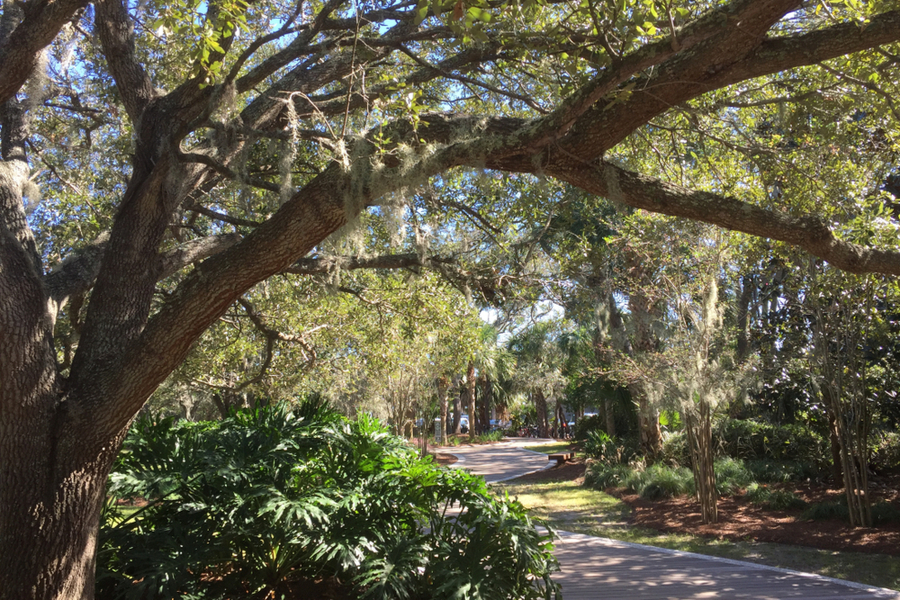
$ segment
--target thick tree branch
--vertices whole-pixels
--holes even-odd
[[[302,275],[328,274],[336,270],[345,271],[364,269],[397,269],[430,267],[437,264],[453,263],[453,259],[441,257],[424,257],[414,253],[405,253],[407,254],[386,255],[370,258],[366,258],[343,256],[329,256],[307,257],[300,259],[281,272]]]
[[[637,73],[678,56],[691,56],[692,49],[704,42],[714,39],[718,45],[720,39],[739,40],[728,47],[724,54],[740,55],[758,42],[767,30],[785,14],[799,6],[799,0],[739,0],[705,14],[677,32],[677,39],[671,36],[654,43],[643,46],[637,51],[615,62],[614,66],[583,87],[563,102],[550,114],[538,120],[527,130],[518,136],[518,140],[525,148],[533,150],[541,147],[564,136],[580,117],[606,96]],[[720,55],[705,56],[706,61],[721,60]],[[628,94],[631,90],[623,89],[618,94]],[[610,101],[614,103],[622,100],[617,96]]]
[[[109,238],[108,231],[104,233],[61,263],[43,278],[43,284],[49,299],[61,308],[70,297],[77,294],[83,294],[91,288],[100,270]],[[222,234],[188,241],[162,254],[159,258],[158,266],[159,280],[171,276],[185,267],[205,259],[226,249],[237,243],[242,237],[238,234]]]
[[[238,243],[242,238],[241,234],[231,233],[215,235],[188,241],[162,254],[159,258],[159,268],[160,280],[171,276],[187,266],[192,265],[224,251]]]
[[[88,4],[87,0],[33,0],[23,4],[24,18],[6,39],[0,39],[0,105],[14,97],[30,75],[37,64],[39,55],[55,38],[63,26],[74,18],[77,12]],[[4,11],[11,9],[14,1],[8,0],[4,2]]]
[[[193,205],[185,208],[185,210],[195,212],[203,215],[215,220],[241,227],[255,227],[259,226],[260,222],[246,219],[239,218],[221,213],[200,205]]]
[[[570,160],[568,164],[553,165],[548,172],[585,190],[623,204],[653,212],[709,223],[731,230],[785,242],[795,245],[843,270],[855,273],[875,272],[891,275],[900,275],[900,253],[865,247],[838,239],[821,219],[812,215],[795,216],[782,212],[768,209],[736,199],[709,192],[689,190],[651,177],[631,172],[606,162],[597,167],[587,165],[575,166]]]
[[[409,122],[392,125],[390,139],[399,141],[415,133],[403,162],[365,139],[354,140],[348,152],[354,159],[345,163],[333,162],[239,244],[205,261],[184,282],[116,361],[115,368],[110,369],[109,401],[122,405],[142,401],[186,354],[194,340],[230,306],[246,289],[269,276],[285,270],[358,212],[385,194],[461,165],[530,172],[541,172],[574,182],[585,176],[577,172],[584,160],[595,158],[665,109],[709,90],[709,82],[733,70],[734,66],[759,47],[766,32],[777,19],[797,3],[786,0],[764,0],[747,5],[746,1],[735,4],[746,8],[738,23],[678,54],[654,68],[644,87],[637,86],[627,98],[602,99],[585,112],[558,143],[564,151],[555,151],[551,144],[537,162],[533,153],[512,155],[500,144],[490,145],[492,136],[511,136],[526,122],[520,119],[461,117],[449,115],[429,115],[415,132]],[[277,117],[287,96],[299,90],[317,90],[321,84],[349,74],[354,65],[346,55],[323,64],[294,70],[250,105],[243,113],[244,123],[254,128]],[[469,139],[484,139],[483,152],[473,152]],[[599,189],[594,177],[581,182],[588,191]],[[120,375],[139,369],[143,377],[122,379]],[[500,146],[499,159],[490,152]],[[428,145],[419,145],[418,139],[427,139]]]
[[[329,0],[324,5],[312,23],[308,26],[289,44],[284,48],[265,60],[245,75],[236,80],[236,90],[241,93],[249,90],[291,62],[308,53],[310,44],[320,32],[325,21],[346,0]],[[286,28],[291,21],[284,24]]]
[[[873,16],[865,29],[854,23],[841,24],[805,34],[771,39],[758,38],[748,51],[743,26],[724,37],[718,36],[705,42],[695,52],[677,55],[658,68],[651,76],[642,78],[624,101],[601,101],[581,118],[568,136],[559,142],[567,151],[586,160],[598,157],[619,143],[644,123],[675,106],[709,91],[722,88],[738,82],[820,62],[900,40],[900,10]],[[744,53],[736,52],[734,48],[742,49]]]
[[[135,50],[133,25],[125,3],[120,0],[101,0],[95,3],[97,33],[102,45],[104,55],[123,102],[132,122],[137,123],[145,107],[156,96],[152,82],[137,58]]]

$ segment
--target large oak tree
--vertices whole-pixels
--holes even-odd
[[[253,285],[294,265],[360,212],[458,168],[548,176],[620,203],[793,243],[847,271],[900,274],[900,253],[891,248],[863,247],[840,240],[821,217],[679,186],[645,173],[630,172],[604,157],[654,118],[713,90],[875,49],[896,61],[900,11],[894,1],[829,4],[791,0],[556,2],[408,2],[401,0],[298,2],[228,0],[179,4],[29,0],[4,0],[0,20],[0,341],[0,598],[92,598],[98,522],[107,474],[129,423],[153,391],[179,365],[201,334]],[[885,93],[870,81],[871,94]]]

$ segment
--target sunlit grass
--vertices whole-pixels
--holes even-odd
[[[529,450],[546,454],[551,454],[565,452],[570,452],[573,444],[570,442],[557,442],[553,443],[536,445],[530,445],[525,448]]]
[[[751,562],[822,575],[900,591],[900,559],[887,555],[823,550],[779,544],[747,541],[735,542],[674,533],[664,533],[631,526],[627,522],[632,510],[626,504],[608,494],[583,487],[571,481],[531,484],[518,484],[514,481],[497,487],[518,498],[535,516],[546,520],[557,529],[629,542]]]

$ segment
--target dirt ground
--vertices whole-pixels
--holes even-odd
[[[656,501],[645,500],[636,495],[621,494],[613,490],[607,490],[634,508],[631,523],[638,526],[665,532],[679,532],[731,540],[749,540],[798,545],[823,549],[878,553],[900,556],[900,524],[895,523],[872,528],[853,528],[841,520],[800,520],[801,510],[767,510],[752,504],[740,497],[722,497],[718,503],[719,523],[712,525],[702,525],[699,505],[692,496]],[[583,478],[585,467],[584,463],[570,462],[560,466],[548,469],[520,478],[517,482],[577,481]],[[870,490],[873,502],[885,500],[900,508],[900,475],[873,479]],[[787,487],[809,503],[835,500],[843,495],[843,490],[812,484]]]
[[[433,452],[432,455],[437,463],[444,466],[448,466],[453,464],[458,461],[457,457],[451,454],[437,452]]]

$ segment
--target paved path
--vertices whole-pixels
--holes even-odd
[[[459,459],[453,466],[459,468],[464,468],[475,474],[482,475],[488,483],[496,483],[509,480],[556,464],[547,460],[547,455],[527,450],[528,445],[552,443],[553,440],[518,439],[511,442],[477,446],[464,446],[448,448],[442,448],[441,451],[451,453]]]
[[[805,600],[870,599],[900,599],[900,593],[811,574],[800,573],[756,564],[669,550],[561,531],[555,552],[562,570],[553,578],[561,584],[565,600],[633,600],[738,599],[759,600],[801,598]],[[455,466],[483,475],[488,482],[498,482],[546,467],[548,463],[547,457],[527,450],[527,445],[535,441],[515,440],[497,445],[443,449],[461,459]]]

